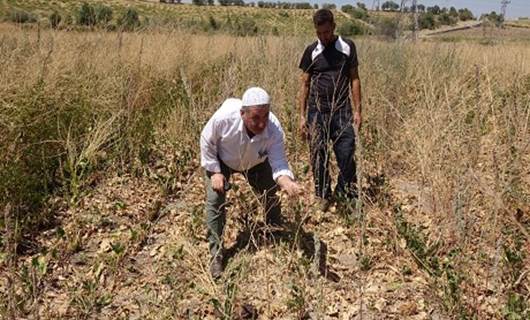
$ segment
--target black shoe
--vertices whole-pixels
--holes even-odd
[[[219,279],[221,276],[224,270],[223,261],[223,259],[221,255],[217,255],[212,258],[210,266],[210,272],[213,279]]]

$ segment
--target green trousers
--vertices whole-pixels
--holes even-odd
[[[254,191],[260,195],[260,202],[265,205],[266,219],[266,224],[281,224],[281,214],[280,201],[276,194],[278,187],[272,176],[272,170],[267,160],[262,163],[257,165],[246,171],[241,173],[244,175]],[[206,221],[208,232],[209,249],[212,256],[220,255],[222,248],[222,236],[226,220],[225,206],[226,202],[226,194],[217,192],[213,190],[210,177],[212,175],[206,171],[205,179],[206,197],[206,203],[205,207],[207,215]],[[221,170],[227,182],[231,175],[236,172],[221,162]]]

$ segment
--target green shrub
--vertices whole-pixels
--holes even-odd
[[[390,18],[381,18],[377,23],[376,25],[378,34],[390,38],[394,39],[396,38],[398,34],[399,28],[398,22],[394,19]]]
[[[8,19],[9,21],[17,23],[31,23],[36,22],[36,17],[30,13],[26,11],[18,9],[15,9],[10,12]]]
[[[85,2],[86,3],[83,3],[79,9],[77,17],[77,23],[80,25],[90,26],[94,26],[95,25],[97,21],[95,8],[89,4]]]
[[[420,15],[418,20],[419,28],[422,29],[435,29],[437,25],[435,17],[433,13],[429,12]]]
[[[134,9],[132,8],[128,8],[121,16],[118,21],[118,25],[125,30],[133,30],[139,26],[140,26],[140,21],[138,12]]]
[[[96,20],[98,24],[103,25],[108,25],[109,23],[112,19],[113,13],[112,8],[102,5],[98,5],[95,10],[96,12]]]
[[[245,36],[254,35],[258,34],[258,27],[256,23],[252,18],[248,17],[242,17],[241,20],[238,16],[233,22],[227,20],[227,27],[230,32],[238,36]]]
[[[55,11],[50,15],[49,19],[51,27],[54,29],[58,28],[58,27],[61,22],[62,18],[60,14],[56,11]]]
[[[455,17],[450,16],[448,13],[441,13],[443,14],[439,15],[438,20],[441,25],[455,25],[457,22],[457,18]]]
[[[208,19],[208,23],[210,28],[214,30],[218,30],[219,29],[219,25],[218,23],[213,16],[210,15]]]
[[[348,20],[340,25],[337,30],[338,34],[342,36],[350,36],[364,34],[364,28],[354,21]]]

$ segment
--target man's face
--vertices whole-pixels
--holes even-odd
[[[335,37],[334,32],[335,28],[335,24],[330,22],[325,22],[324,24],[315,26],[317,36],[321,43],[325,46],[327,46],[331,44]]]
[[[269,104],[264,106],[252,106],[241,110],[241,115],[244,124],[247,129],[248,130],[255,135],[262,133],[265,129],[268,123],[269,119],[269,112],[270,108]]]

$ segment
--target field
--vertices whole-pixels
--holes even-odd
[[[116,23],[117,17],[129,7],[135,8],[138,12],[145,27],[156,27],[179,28],[192,32],[213,31],[217,29],[230,29],[234,32],[247,32],[257,27],[256,33],[290,35],[312,34],[311,24],[312,10],[293,9],[285,10],[281,9],[248,7],[198,6],[187,4],[162,4],[157,1],[124,0],[98,1],[89,2],[95,5],[102,4],[111,7],[114,13],[112,22]],[[49,16],[55,11],[59,12],[63,17],[63,23],[71,24],[76,18],[76,13],[84,1],[79,0],[65,1],[46,1],[32,0],[22,1],[9,0],[0,5],[0,17],[8,17],[11,11],[17,9],[32,13],[40,20],[46,23]],[[342,24],[346,19],[343,15],[337,15],[337,24]],[[216,26],[212,27],[212,18]]]
[[[305,46],[313,40],[310,36],[274,36],[238,37],[224,34],[186,33],[171,28],[149,28],[135,32],[122,32],[36,29],[4,23],[0,25],[0,309],[1,318],[80,319],[250,319],[254,313],[261,319],[523,319],[530,317],[530,46],[527,41],[487,42],[387,42],[368,38],[356,39],[363,89],[364,125],[358,138],[357,157],[363,191],[359,208],[332,208],[330,213],[321,213],[315,204],[307,143],[298,137],[297,122],[298,61]],[[221,281],[214,282],[209,275],[203,204],[203,179],[199,164],[198,136],[204,124],[225,98],[239,95],[250,85],[264,86],[273,96],[273,111],[284,126],[289,162],[306,193],[299,199],[282,198],[283,212],[289,223],[278,232],[263,225],[263,208],[239,175],[231,191],[225,239],[230,259]]]

